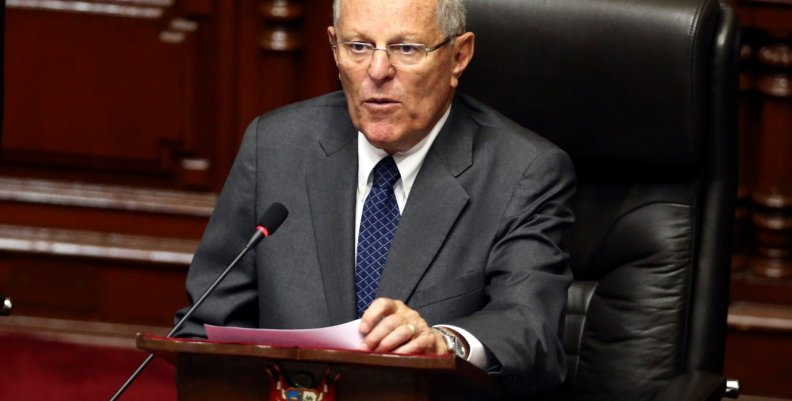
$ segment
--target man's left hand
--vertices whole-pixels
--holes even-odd
[[[391,352],[399,354],[432,354],[443,355],[449,352],[444,339],[430,327],[418,312],[405,305],[402,301],[385,298],[376,298],[361,317],[360,332],[365,336],[360,350],[378,352]]]

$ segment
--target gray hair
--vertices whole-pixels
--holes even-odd
[[[452,37],[464,33],[466,29],[466,12],[463,0],[437,0],[436,13],[440,28],[444,35],[448,37]],[[336,27],[340,18],[341,8],[340,4],[342,0],[334,0],[333,5],[333,25]]]

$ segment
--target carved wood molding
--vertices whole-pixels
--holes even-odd
[[[151,263],[168,264],[186,267],[191,263],[193,254],[199,241],[105,233],[86,231],[0,225],[0,250],[7,252],[17,252],[64,256],[98,258]]]
[[[210,217],[218,196],[210,193],[201,193],[167,190],[145,189],[94,184],[62,182],[36,179],[22,179],[7,177],[0,177],[0,201],[26,202],[57,205],[121,210],[138,212],[159,213],[204,217]]]
[[[259,40],[259,45],[261,49],[265,51],[284,52],[290,52],[299,50],[304,47],[304,42],[300,28],[304,19],[304,12],[302,3],[297,1],[281,0],[267,0],[259,4],[259,12],[263,21],[263,26]]]
[[[787,191],[784,191],[792,188],[786,188],[779,186],[756,189],[751,195],[753,201],[757,204],[774,210],[779,209],[792,209],[792,198],[788,196]]]
[[[66,12],[93,14],[131,18],[152,19],[160,19],[165,13],[165,9],[173,6],[174,0],[104,0],[100,1],[94,0],[6,0],[6,7],[11,8]]]
[[[744,4],[756,4],[760,5],[765,4],[788,5],[792,6],[792,0],[740,0],[739,3]]]
[[[170,16],[177,0],[7,0],[6,3],[9,8],[37,10],[52,12],[61,12],[80,13],[116,17],[120,17],[144,19],[159,19],[167,17],[171,18],[160,33],[159,38],[163,43],[179,44],[186,41],[187,35],[198,30],[198,23],[182,16]]]
[[[775,44],[762,47],[759,52],[759,57],[763,64],[775,68],[788,68],[792,67],[792,46],[785,44]]]
[[[182,43],[187,39],[187,35],[198,30],[198,23],[189,19],[180,17],[175,17],[168,23],[167,28],[160,32],[159,38],[162,42],[176,44]]]
[[[755,83],[755,87],[763,94],[776,97],[792,97],[792,77],[785,74],[773,74],[769,75],[764,75],[758,78]]]
[[[758,56],[759,60],[764,68],[773,72],[764,74],[758,78],[755,84],[757,89],[763,94],[776,97],[792,97],[792,46],[784,43],[763,46],[759,49]]]
[[[143,332],[164,335],[169,331],[170,327],[102,322],[95,321],[75,320],[26,316],[6,316],[0,322],[0,333],[28,334],[52,341],[59,341],[71,343],[120,347],[135,349],[135,341],[136,333]]]
[[[736,302],[730,306],[727,323],[730,328],[741,330],[760,330],[779,331],[787,333],[792,333],[792,309],[774,305],[746,302]]]

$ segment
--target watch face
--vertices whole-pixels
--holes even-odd
[[[447,344],[449,348],[449,351],[453,352],[462,358],[464,356],[465,352],[464,348],[461,343],[455,336],[451,335],[447,335]]]
[[[459,340],[458,342],[455,338],[454,343],[454,352],[459,356],[463,358],[466,356],[466,351],[463,345]]]
[[[463,343],[457,339],[457,337],[442,329],[436,328],[437,332],[440,333],[445,341],[448,351],[453,353],[460,357],[465,358],[466,354],[466,351]]]

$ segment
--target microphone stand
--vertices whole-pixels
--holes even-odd
[[[208,296],[230,272],[231,270],[248,251],[262,239],[270,234],[265,227],[258,226],[256,232],[250,239],[245,247],[223,272],[188,310],[185,314],[176,324],[166,336],[171,337],[186,321],[193,313],[204,301]],[[109,401],[116,401],[136,379],[151,361],[154,357],[154,353],[150,353],[147,357],[113,396]]]

